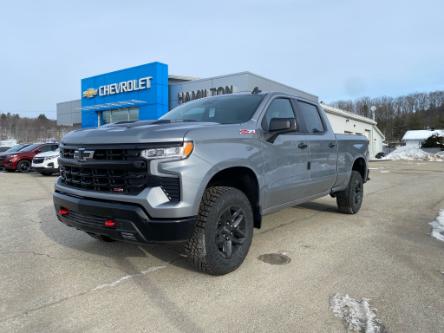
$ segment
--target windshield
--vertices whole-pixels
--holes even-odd
[[[39,144],[32,144],[20,150],[20,152],[26,152],[31,151],[41,145]]]
[[[16,145],[12,147],[5,151],[7,153],[17,152],[18,151],[26,147],[28,145],[19,144],[21,145]]]
[[[223,124],[227,124],[242,123],[250,120],[263,98],[263,95],[226,95],[224,96],[212,97],[189,102],[181,105],[175,108],[160,118],[160,120],[181,121],[212,122]]]

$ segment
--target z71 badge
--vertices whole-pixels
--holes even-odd
[[[257,132],[253,129],[240,129],[240,134],[243,135],[255,134]]]

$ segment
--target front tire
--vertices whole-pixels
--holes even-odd
[[[19,172],[26,173],[30,171],[31,169],[31,162],[27,160],[21,160],[17,165],[17,169]]]
[[[336,194],[338,209],[340,212],[348,214],[356,214],[360,209],[362,204],[364,192],[363,189],[363,179],[361,175],[358,171],[353,170],[347,188],[343,191],[337,192]]]
[[[251,204],[245,194],[241,191],[235,188],[223,186],[214,186],[206,189],[201,202],[197,221],[192,237],[188,242],[185,249],[191,262],[197,270],[213,275],[223,275],[231,272],[238,268],[242,263],[247,255],[252,241],[254,224]]]

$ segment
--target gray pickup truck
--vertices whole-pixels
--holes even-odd
[[[363,201],[363,184],[368,180],[368,139],[364,136],[334,134],[325,113],[319,105],[289,94],[253,92],[210,97],[182,104],[155,121],[124,122],[71,132],[64,137],[60,146],[60,176],[57,181],[53,198],[58,219],[65,224],[86,232],[93,237],[104,241],[121,240],[141,243],[183,241],[188,258],[198,270],[216,275],[229,273],[241,265],[251,245],[254,228],[260,228],[264,215],[327,195],[335,197],[340,212],[351,214],[358,212]]]

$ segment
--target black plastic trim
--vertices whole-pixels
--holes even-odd
[[[130,204],[112,201],[85,198],[72,196],[56,191],[53,195],[53,199],[58,219],[65,224],[83,231],[107,236],[114,239],[126,241],[132,241],[141,243],[162,242],[171,242],[184,241],[190,238],[192,234],[197,217],[187,217],[175,219],[152,219],[141,206],[134,204]],[[116,229],[107,228],[100,224],[101,220],[105,221],[107,219],[114,219],[118,224]],[[61,208],[65,208],[73,213],[63,216],[57,213]],[[135,239],[130,239],[123,237],[129,233],[133,235]]]

